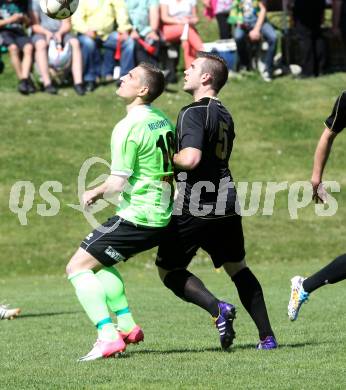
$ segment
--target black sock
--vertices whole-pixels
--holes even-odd
[[[188,271],[184,269],[185,270],[176,270],[168,273],[163,281],[166,287],[172,290],[175,295],[188,302],[195,304],[209,312],[213,317],[217,317],[219,313],[219,308],[218,306],[219,300],[207,290],[203,282],[194,275]]]
[[[311,276],[304,280],[303,287],[306,292],[310,293],[322,286],[326,284],[333,284],[345,279],[346,279],[346,254],[342,254],[326,266]]]
[[[250,269],[246,267],[233,276],[232,279],[236,286],[241,302],[255,323],[258,329],[260,339],[262,340],[269,336],[275,336],[272,330],[267,312],[261,285]]]

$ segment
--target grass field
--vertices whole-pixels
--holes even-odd
[[[0,321],[0,389],[111,389],[115,388],[220,389],[226,387],[238,389],[345,389],[345,283],[327,287],[317,292],[303,309],[301,317],[297,323],[288,323],[286,312],[290,277],[298,273],[309,274],[345,250],[343,225],[346,215],[345,177],[344,173],[346,140],[343,133],[337,138],[325,177],[340,182],[341,192],[335,196],[340,207],[334,217],[316,217],[312,203],[298,213],[298,219],[291,220],[287,208],[288,190],[278,193],[273,216],[262,216],[263,196],[258,211],[254,216],[244,218],[248,262],[262,281],[274,328],[281,348],[267,353],[253,350],[258,338],[254,326],[240,305],[233,285],[228,283],[223,273],[215,272],[203,253],[199,253],[193,269],[219,297],[235,302],[239,309],[236,323],[237,339],[230,353],[220,351],[216,332],[207,314],[192,306],[179,301],[160,285],[153,262],[155,251],[146,252],[119,267],[126,280],[130,302],[137,319],[146,332],[145,344],[128,348],[127,358],[77,365],[76,359],[88,351],[95,337],[94,331],[74,296],[72,288],[63,276],[66,262],[90,227],[82,215],[67,205],[77,203],[77,177],[82,163],[89,157],[98,156],[109,161],[109,139],[113,126],[126,112],[111,86],[101,88],[82,98],[76,96],[71,88],[61,89],[59,96],[36,95],[24,98],[15,92],[15,80],[7,61],[5,73],[0,76],[0,217],[0,262],[2,269],[0,280],[0,298],[22,307],[24,315],[16,321]],[[231,166],[235,181],[289,182],[309,180],[314,149],[325,120],[337,96],[346,84],[346,74],[335,74],[312,80],[297,81],[288,76],[266,85],[255,75],[232,81],[225,87],[220,97],[233,114],[237,134]],[[9,210],[10,188],[19,180],[31,181],[35,189],[32,207],[27,214],[27,226],[21,226],[17,215]],[[59,214],[43,218],[37,211],[37,204],[46,204],[38,190],[47,179],[62,183],[62,193],[55,193],[60,205]],[[179,83],[156,102],[174,121],[180,107],[190,102],[190,97],[180,92]],[[94,168],[88,177],[89,183],[106,169],[100,166]],[[113,211],[109,208],[96,217],[101,221]]]
[[[0,378],[1,388],[16,389],[219,389],[227,388],[248,389],[345,389],[345,359],[344,304],[346,297],[345,287],[341,284],[321,290],[303,308],[299,320],[295,323],[289,323],[286,313],[290,276],[303,268],[308,271],[315,269],[320,263],[312,262],[303,266],[296,263],[284,263],[280,264],[264,263],[256,265],[254,269],[259,275],[264,287],[271,317],[280,345],[277,351],[256,351],[254,347],[257,340],[256,331],[247,314],[240,305],[234,287],[229,285],[224,274],[212,271],[210,266],[200,264],[193,268],[221,298],[230,300],[238,306],[238,313],[235,325],[237,337],[230,352],[222,352],[219,347],[217,332],[206,313],[189,304],[178,301],[170,292],[162,287],[152,266],[136,269],[125,266],[121,267],[127,282],[128,292],[133,311],[145,332],[145,342],[137,346],[128,347],[126,357],[104,361],[79,363],[75,360],[88,351],[96,335],[73,295],[73,290],[62,276],[46,275],[0,279],[2,295],[23,306],[23,316],[16,321],[2,321],[0,325],[1,339],[0,349],[1,363]]]

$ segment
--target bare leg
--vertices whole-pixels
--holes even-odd
[[[83,71],[82,62],[82,55],[80,46],[79,42],[76,38],[72,38],[69,42],[70,42],[72,49],[72,72],[74,83],[75,84],[81,84],[82,82],[82,75]]]
[[[44,86],[47,86],[51,84],[51,79],[49,74],[48,59],[48,50],[46,41],[42,39],[41,39],[36,42],[35,47],[35,57]]]
[[[33,48],[32,44],[26,44],[23,49],[23,53],[22,70],[22,77],[23,79],[27,79],[29,77],[32,65],[33,52]]]
[[[8,48],[11,61],[13,67],[15,71],[17,77],[20,81],[22,78],[22,70],[21,61],[19,56],[20,54],[19,49],[16,45],[12,44],[8,47]]]

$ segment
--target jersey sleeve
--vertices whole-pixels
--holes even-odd
[[[121,121],[115,128],[112,133],[111,146],[111,174],[128,177],[132,175],[136,159],[138,147],[138,142],[136,138],[134,129],[123,125],[122,126]]]
[[[331,115],[326,119],[325,124],[330,130],[336,133],[338,133],[342,131],[346,126],[346,92],[343,92],[338,98],[335,103]]]
[[[205,117],[204,110],[196,107],[190,107],[185,111],[181,114],[180,121],[180,133],[179,137],[180,149],[191,147],[201,150],[203,149],[204,136],[205,128]]]

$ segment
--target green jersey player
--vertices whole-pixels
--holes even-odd
[[[135,323],[129,310],[122,279],[119,273],[113,265],[145,250],[158,246],[161,235],[170,219],[172,208],[172,179],[173,175],[172,160],[174,137],[174,128],[165,115],[150,105],[164,90],[164,78],[162,72],[154,66],[142,63],[123,77],[117,93],[125,102],[127,109],[127,116],[114,127],[111,142],[111,173],[105,182],[97,187],[84,193],[83,198],[84,206],[88,207],[103,196],[116,196],[120,194],[115,215],[85,238],[67,266],[67,274],[75,289],[78,298],[85,311],[98,330],[98,340],[90,352],[79,360],[84,361],[110,357],[124,351],[127,343],[136,343],[143,340],[143,333],[139,326]],[[116,329],[109,314],[109,309],[117,315],[118,328]]]

